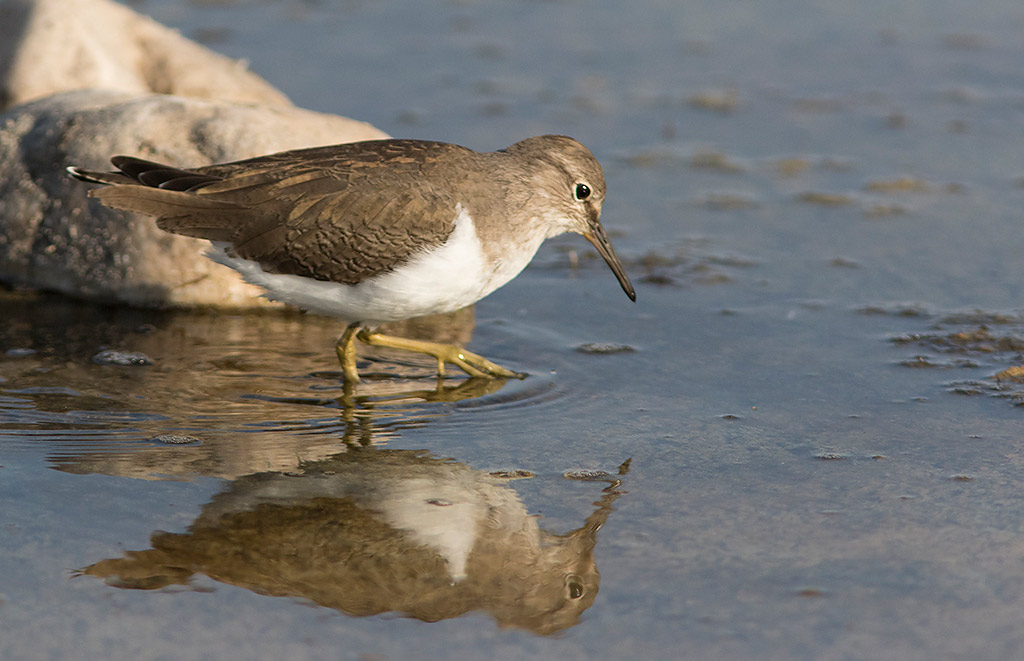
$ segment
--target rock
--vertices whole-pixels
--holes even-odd
[[[262,291],[243,282],[236,273],[201,256],[209,245],[205,241],[169,234],[158,229],[150,218],[109,209],[85,195],[89,186],[66,176],[65,167],[72,164],[89,169],[108,169],[110,155],[127,154],[187,167],[241,159],[287,149],[388,137],[370,124],[282,105],[258,105],[153,94],[87,90],[61,93],[0,113],[0,282],[103,301],[148,306],[209,305],[239,307],[269,304],[258,296]]]
[[[96,354],[92,358],[92,362],[101,365],[130,366],[148,366],[153,364],[153,360],[143,353],[139,352],[130,352],[115,350],[103,350]]]
[[[1015,383],[1024,383],[1024,366],[1012,366],[995,374],[994,377],[997,381],[1003,381]]]
[[[294,108],[285,96],[240,63],[206,49],[175,32],[110,0],[0,0],[0,108],[13,104],[0,117],[0,283],[49,290],[89,299],[148,306],[214,305],[236,307],[267,305],[259,289],[243,283],[237,274],[204,258],[207,242],[169,234],[157,229],[152,219],[114,211],[86,198],[87,185],[67,178],[64,167],[74,164],[89,169],[107,169],[111,155],[124,153],[187,167],[240,159],[293,148],[388,137],[368,124]]]
[[[291,105],[286,96],[261,78],[247,70],[246,64],[221,55],[187,39],[177,32],[110,0],[0,0],[0,109],[63,91],[90,88],[101,88],[136,93],[159,93],[281,106]]]

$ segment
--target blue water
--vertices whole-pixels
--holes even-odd
[[[527,0],[221,3],[146,0],[133,7],[250,65],[301,106],[366,120],[395,135],[452,141],[479,149],[497,149],[528,135],[557,132],[580,138],[605,165],[609,191],[602,218],[639,291],[633,305],[579,236],[551,240],[521,277],[477,305],[472,349],[532,377],[479,388],[453,380],[439,392],[425,363],[386,354],[366,366],[401,377],[371,382],[353,395],[342,389],[331,349],[337,325],[319,317],[127,311],[17,294],[0,299],[0,653],[3,658],[442,658],[865,659],[1020,658],[1024,652],[1019,620],[1024,597],[1022,386],[993,375],[1024,362],[1024,264],[1020,231],[1024,170],[1024,5],[1002,0],[967,2],[536,2]],[[427,595],[429,573],[387,553],[379,590],[342,570],[366,558],[310,569],[304,589],[280,587],[292,561],[345,545],[399,544],[399,532],[378,540],[365,522],[422,488],[437,490],[436,507],[487,502],[520,526],[534,514],[550,555],[573,548],[552,579],[531,575],[527,552],[505,540],[511,559],[478,574],[495,581],[528,575],[480,594],[512,594],[524,585],[562,589],[563,576],[601,572],[596,595],[588,582],[586,607],[555,634],[508,621],[510,611],[476,602],[468,614],[428,623],[397,607],[389,614],[365,615],[341,599],[396,591]],[[158,547],[165,553],[142,580],[75,574],[80,570]],[[97,366],[91,357],[105,348],[144,352],[152,367]],[[577,350],[588,342],[626,345],[632,351],[602,355]],[[310,525],[325,507],[338,508],[337,525]],[[308,494],[306,485],[330,484],[331,499]],[[581,531],[597,517],[604,524],[587,544]],[[526,471],[526,479],[491,478],[495,471]],[[164,580],[184,566],[187,580]]]

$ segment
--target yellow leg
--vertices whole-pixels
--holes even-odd
[[[452,363],[471,376],[486,377],[523,378],[527,375],[511,371],[480,356],[455,345],[383,335],[363,329],[355,333],[359,340],[371,346],[385,347],[406,350],[435,357],[438,362],[438,374],[443,377],[445,363]]]
[[[345,331],[336,343],[336,352],[344,373],[345,383],[354,384],[360,381],[356,365],[355,354],[355,340],[360,330],[359,323],[353,323],[348,326]]]

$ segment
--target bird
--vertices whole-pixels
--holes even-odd
[[[267,298],[344,320],[347,324],[335,347],[346,383],[359,383],[354,341],[428,354],[436,359],[440,378],[448,362],[475,377],[525,377],[455,345],[384,335],[376,329],[383,323],[458,310],[474,303],[510,281],[524,269],[545,239],[568,232],[580,233],[596,248],[632,302],[636,292],[599,219],[607,188],[601,166],[590,150],[572,137],[541,134],[492,152],[480,152],[451,143],[401,138],[364,141],[292,150],[226,163],[184,168],[124,155],[112,156],[113,171],[92,171],[69,165],[67,173],[80,181],[102,185],[87,192],[107,207],[155,217],[159,229],[212,242],[206,256],[237,271],[246,281],[262,288]]]

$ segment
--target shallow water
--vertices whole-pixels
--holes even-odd
[[[299,314],[242,315],[121,310],[14,292],[0,297],[0,658],[621,658],[1018,658],[1024,655],[1024,550],[1021,422],[1024,387],[1004,370],[1024,363],[1021,236],[1024,138],[1024,8],[1015,2],[657,2],[216,2],[149,0],[133,6],[251,65],[303,106],[368,120],[392,133],[494,150],[532,133],[567,132],[589,145],[605,166],[610,191],[603,218],[639,292],[633,305],[579,236],[551,240],[520,278],[432,333],[471,341],[470,348],[531,377],[503,383],[432,379],[429,363],[394,354],[367,355],[361,367],[378,377],[347,393],[332,356],[337,323]],[[105,349],[146,354],[152,365],[119,366],[92,362]],[[469,539],[478,543],[464,579],[454,576]],[[448,549],[447,565],[422,556],[423,546]],[[479,530],[466,523],[486,509],[491,523]],[[627,347],[633,351],[594,351],[592,344]]]

